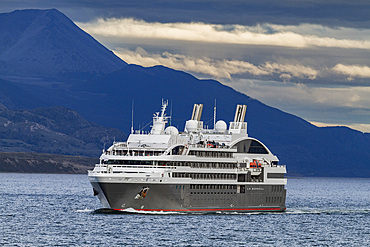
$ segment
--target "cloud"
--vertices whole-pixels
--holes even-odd
[[[315,79],[319,72],[312,68],[297,64],[281,64],[274,62],[266,62],[260,65],[255,65],[249,62],[236,60],[226,60],[228,59],[216,60],[205,57],[200,58],[178,54],[172,54],[168,52],[164,52],[160,54],[149,53],[142,48],[138,48],[136,51],[132,51],[125,49],[119,49],[113,52],[128,63],[138,64],[147,67],[157,65],[163,65],[174,69],[206,75],[213,77],[231,79],[233,75],[249,74],[255,76],[271,76],[278,75],[283,81],[292,79],[293,77],[309,79],[311,80]]]
[[[232,87],[239,91],[244,92],[250,96],[260,100],[265,103],[272,105],[284,110],[291,111],[291,109],[299,109],[302,107],[309,109],[323,110],[323,108],[335,108],[357,109],[355,114],[369,116],[370,110],[370,88],[368,87],[345,87],[335,88],[328,86],[315,87],[300,83],[294,83],[288,82],[284,84],[276,81],[271,81],[244,79],[233,79],[233,81],[223,81],[223,83]],[[360,109],[366,110],[361,112]]]
[[[270,73],[248,62],[232,60],[215,60],[205,57],[199,58],[178,54],[172,54],[168,52],[164,52],[161,54],[149,54],[143,48],[139,48],[135,51],[131,51],[126,49],[120,49],[113,52],[128,63],[138,64],[147,67],[157,65],[163,65],[174,69],[206,75],[218,78],[226,78],[231,79],[232,75],[247,73],[254,75],[266,75]]]
[[[364,133],[370,133],[370,124],[345,124],[347,125],[339,124],[327,123],[317,122],[311,121],[310,123],[318,127],[329,127],[344,126],[357,130],[358,130]]]
[[[278,77],[284,81],[282,82],[286,82],[291,80],[292,76],[288,74],[282,73],[284,74],[282,74]]]
[[[295,61],[287,62],[277,62],[267,61],[258,65],[248,61],[233,60],[225,59],[213,59],[206,57],[201,57],[189,56],[181,54],[173,54],[169,52],[155,53],[150,53],[140,47],[133,51],[127,49],[119,48],[113,52],[128,63],[141,65],[147,67],[158,65],[163,65],[175,69],[208,76],[215,78],[224,78],[231,79],[237,75],[247,75],[257,77],[269,77],[280,78],[283,82],[292,81],[296,79],[303,79],[312,81],[319,78],[324,78],[331,81],[330,76],[336,75],[339,76],[346,76],[349,81],[354,80],[354,78],[370,78],[370,67],[363,65],[349,65],[337,64],[330,68],[323,67],[319,68],[315,68],[303,65]]]
[[[347,126],[351,128],[370,133],[369,125],[370,109],[370,88],[366,87],[353,87],[331,88],[330,86],[324,87],[314,87],[304,84],[287,82],[283,83],[276,81],[269,81],[252,79],[235,79],[231,81],[222,80],[223,84],[227,85],[241,92],[245,93],[249,96],[282,110],[301,117],[309,121],[320,122],[337,126]]]
[[[253,45],[277,46],[298,48],[321,47],[351,48],[360,49],[370,49],[370,41],[366,40],[356,40],[345,38],[334,38],[323,35],[319,36],[311,34],[307,35],[301,34],[297,32],[298,28],[287,27],[267,24],[253,26],[208,24],[199,22],[195,23],[169,23],[147,22],[130,18],[116,19],[118,18],[100,19],[94,21],[85,23],[76,23],[83,29],[90,34],[108,37],[131,38],[168,40],[230,44]]]
[[[312,68],[305,66],[297,64],[282,64],[266,62],[263,66],[264,70],[271,71],[271,73],[285,73],[279,76],[287,79],[290,75],[290,79],[289,77],[290,80],[292,76],[300,78],[307,78],[312,80],[316,78],[319,72],[316,70]]]
[[[357,65],[350,65],[336,64],[332,69],[332,71],[336,73],[341,74],[348,76],[347,80],[353,80],[354,77],[366,78],[370,78],[370,68],[369,66]]]
[[[340,40],[369,40],[370,36],[369,29],[358,28],[351,28],[338,26],[334,28],[316,24],[304,23],[297,25],[283,25],[267,24],[263,24],[262,26],[266,25],[271,28],[277,32],[291,32],[303,35],[310,36],[325,37],[329,37],[334,38]]]

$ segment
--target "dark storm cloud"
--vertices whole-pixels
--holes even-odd
[[[11,11],[15,9],[34,8],[57,8],[75,21],[84,22],[99,17],[108,18],[113,17],[120,18],[133,17],[147,21],[172,22],[189,22],[194,21],[199,22],[225,24],[231,24],[254,25],[258,23],[271,23],[285,25],[296,25],[300,23],[311,23],[331,26],[366,27],[370,26],[370,17],[369,13],[370,5],[370,1],[345,1],[341,0],[333,1],[329,1],[303,0],[299,1],[283,0],[278,1],[274,0],[259,0],[261,1],[247,0],[215,1],[213,0],[193,1],[189,0],[177,1],[171,1],[167,0],[159,1],[142,0],[138,1],[113,1],[91,0],[64,1],[60,0],[53,1],[41,0],[27,0],[21,1],[1,0],[0,11],[3,12]]]

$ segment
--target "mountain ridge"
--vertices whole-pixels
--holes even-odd
[[[1,65],[0,72],[5,75],[21,73],[24,75],[35,76],[49,76],[58,78],[66,76],[69,78],[74,75],[79,74],[83,76],[107,73],[123,67],[127,64],[120,59],[105,47],[98,42],[91,36],[79,28],[68,18],[63,14],[55,9],[49,9],[47,10],[19,10],[6,14],[0,14],[0,58]],[[13,28],[7,28],[10,24]]]

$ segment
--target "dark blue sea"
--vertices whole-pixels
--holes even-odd
[[[288,178],[287,212],[283,213],[235,214],[186,215],[146,214],[108,214],[96,213],[95,210],[101,208],[99,201],[93,194],[86,175],[30,174],[14,174],[0,173],[0,246],[370,246],[370,179],[350,178]]]

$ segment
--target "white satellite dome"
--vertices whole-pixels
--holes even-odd
[[[177,128],[173,126],[170,126],[165,129],[165,134],[170,135],[178,135],[178,133],[179,133]]]
[[[216,122],[215,128],[217,132],[225,132],[227,128],[227,124],[224,122],[226,121],[220,120]]]
[[[195,132],[197,128],[197,124],[198,125],[196,120],[189,120],[187,121],[186,122],[185,129],[189,132]]]

